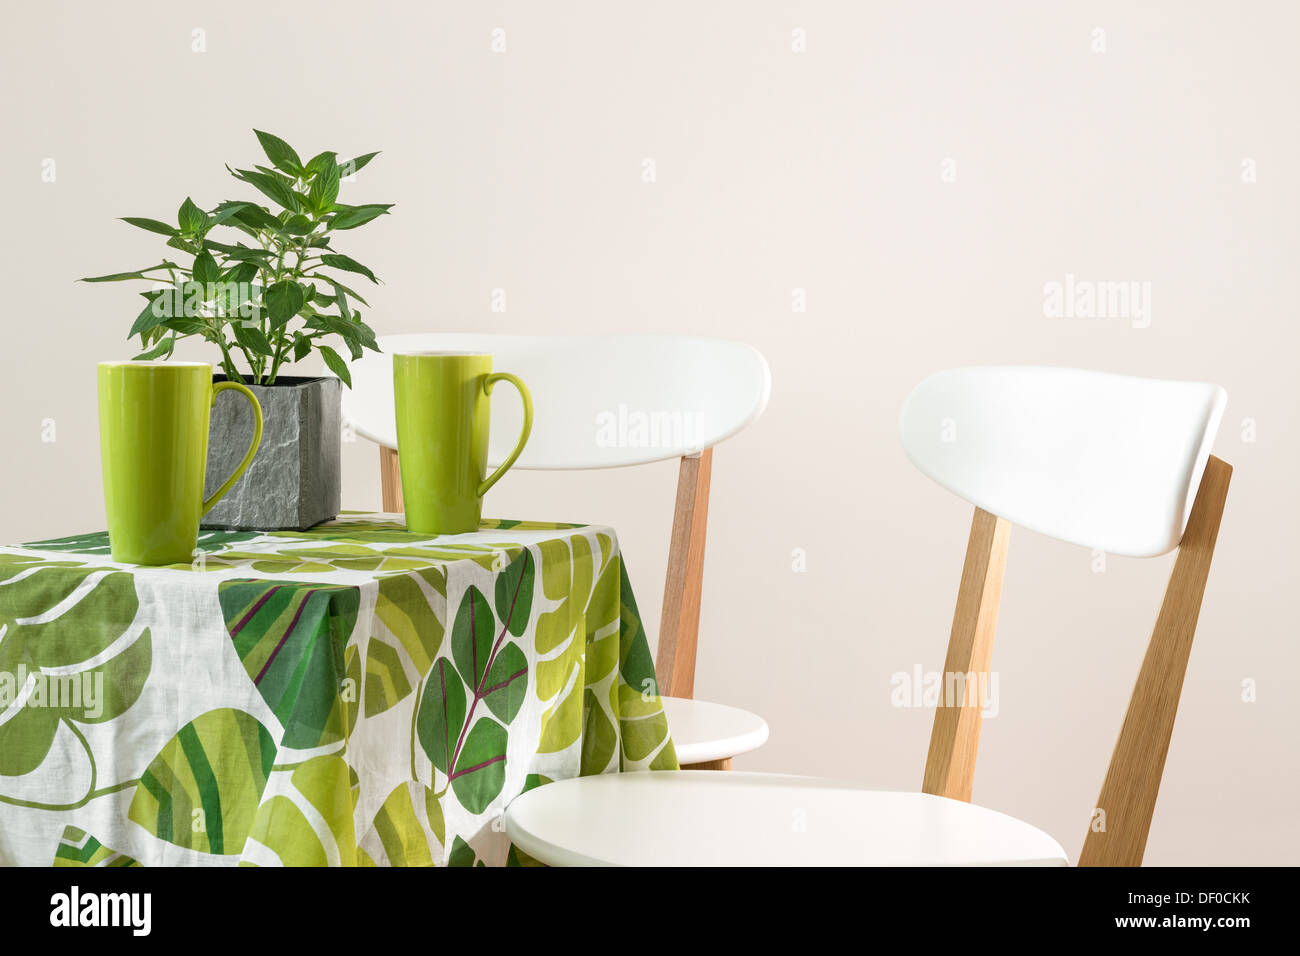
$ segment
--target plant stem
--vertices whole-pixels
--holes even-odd
[[[221,334],[219,324],[218,326],[216,336],[217,343],[221,350],[223,357],[222,366],[228,380],[243,384],[244,380],[235,367],[229,351]]]

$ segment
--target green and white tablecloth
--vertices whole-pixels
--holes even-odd
[[[613,530],[592,526],[486,520],[476,533],[435,538],[406,531],[399,515],[349,514],[307,532],[202,532],[193,564],[149,569],[113,563],[104,533],[0,549],[0,864],[125,865],[227,864],[469,865],[530,863],[507,841],[500,818],[510,799],[534,786],[575,775],[677,767],[647,645]]]

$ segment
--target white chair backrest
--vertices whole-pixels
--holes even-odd
[[[624,336],[540,337],[484,334],[406,334],[379,337],[380,353],[369,353],[351,365],[353,389],[344,389],[344,418],[362,436],[396,449],[392,354],[405,352],[438,351],[490,352],[494,370],[515,373],[530,387],[535,411],[532,435],[514,467],[526,469],[589,469],[641,464],[698,453],[736,433],[762,414],[770,395],[770,376],[766,360],[756,349],[741,343],[704,338],[644,335]],[[521,405],[514,389],[503,383],[493,390],[488,466],[498,465],[515,445],[522,419]]]
[[[1226,402],[1226,391],[1214,384],[1147,379],[1079,369],[1004,366],[954,369],[931,374],[914,389],[903,406],[900,425],[903,448],[920,471],[974,505],[1018,525],[1070,542],[1118,555],[1153,556],[1173,550],[1181,540]]]

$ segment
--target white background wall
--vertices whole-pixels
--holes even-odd
[[[59,2],[7,3],[0,37],[4,285],[0,539],[15,541],[102,528],[93,363],[135,354],[123,337],[140,305],[133,289],[71,281],[154,262],[160,245],[114,216],[170,217],[187,193],[203,206],[247,193],[222,168],[260,161],[253,126],[283,135],[303,153],[385,151],[342,195],[346,202],[396,201],[393,214],[339,243],[385,278],[367,318],[381,333],[428,330],[535,333],[686,332],[749,340],[770,358],[775,390],[765,418],[716,452],[698,693],[765,713],[772,741],[740,767],[837,775],[889,788],[918,788],[932,713],[890,706],[890,674],[942,665],[970,509],[913,471],[897,446],[896,413],[911,384],[938,367],[993,362],[1060,364],[1223,383],[1231,399],[1215,452],[1237,467],[1147,855],[1148,863],[1298,863],[1296,700],[1297,493],[1296,260],[1300,253],[1300,135],[1295,119],[1300,8],[1290,2],[896,3],[813,2],[503,3]],[[1077,855],[1172,560],[1111,559],[1095,574],[1089,552],[1019,531],[1013,538],[996,650],[1001,714],[985,724],[974,799],[1047,828]],[[488,501],[494,515],[598,521],[617,527],[651,635],[656,633],[676,468],[668,464],[614,473],[509,475]],[[1151,282],[1152,323],[1045,319],[1043,284],[1066,276]],[[377,453],[365,443],[345,446],[345,507],[379,507]],[[807,312],[792,313],[793,289],[806,289]],[[505,28],[506,53],[491,51],[493,29]],[[490,311],[495,288],[506,290],[507,311]],[[793,549],[805,550],[807,572],[792,572]],[[642,182],[643,159],[654,159],[657,181]],[[1258,181],[1242,182],[1243,160],[1254,160]],[[1257,681],[1257,701],[1242,702],[1245,679]],[[43,160],[55,159],[56,181],[42,182]],[[44,420],[56,422],[57,441],[41,441]]]

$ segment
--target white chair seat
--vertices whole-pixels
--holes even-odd
[[[528,855],[550,865],[704,866],[931,865],[1067,865],[1066,854],[1053,838],[1032,826],[996,811],[929,794],[862,790],[849,783],[808,777],[736,772],[680,771],[609,774],[556,781],[523,794],[507,807],[506,826],[509,839]]]
[[[741,709],[721,704],[687,698],[661,697],[679,763],[683,765],[727,759],[759,748],[767,741],[769,733],[768,725],[761,717]]]

